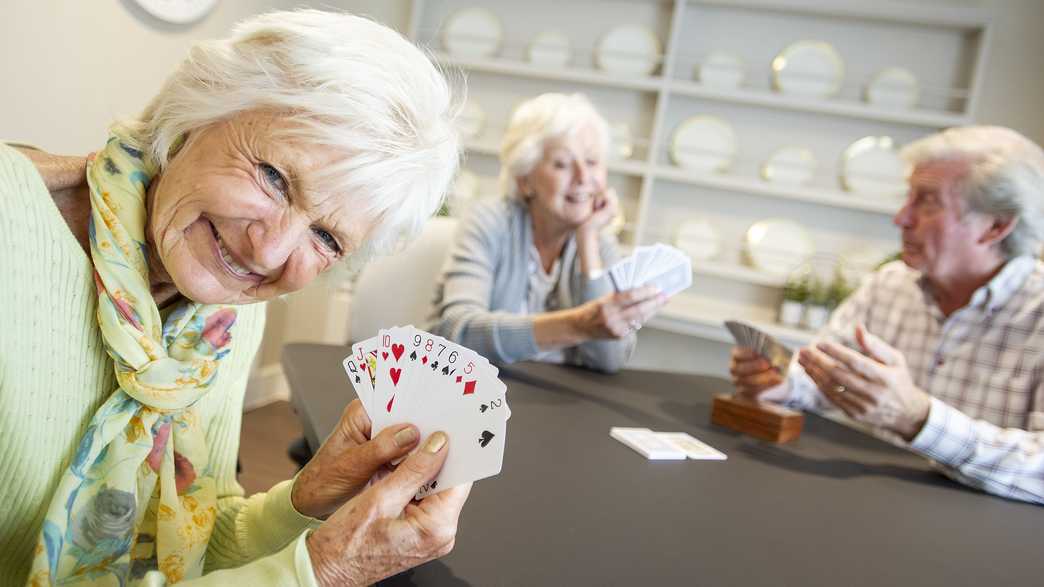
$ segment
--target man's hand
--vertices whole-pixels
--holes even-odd
[[[799,362],[827,398],[855,420],[897,433],[908,442],[918,434],[926,421],[930,410],[930,396],[914,384],[903,356],[900,352],[866,330],[864,326],[856,325],[856,339],[864,355],[836,343],[826,342],[802,349],[799,354]]]

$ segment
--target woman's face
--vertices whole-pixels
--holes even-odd
[[[528,175],[519,179],[519,189],[528,199],[535,212],[534,217],[548,217],[568,228],[574,229],[586,221],[593,211],[594,196],[606,188],[607,170],[597,131],[592,125],[585,125],[567,137],[548,141],[545,145],[543,157]]]
[[[286,118],[270,112],[247,112],[192,133],[183,147],[149,188],[149,225],[147,231],[151,258],[161,261],[154,278],[174,285],[181,294],[199,303],[251,303],[301,289],[362,242],[373,222],[350,209],[348,194],[322,193],[311,180],[315,172],[341,155],[274,134],[290,125]]]

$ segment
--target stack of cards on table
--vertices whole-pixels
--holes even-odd
[[[648,285],[657,286],[664,295],[672,296],[692,285],[692,271],[690,258],[674,247],[658,243],[652,246],[638,246],[631,255],[619,261],[607,271],[616,291],[623,291]]]
[[[507,387],[498,378],[498,369],[487,360],[468,348],[410,326],[381,329],[376,336],[352,346],[352,355],[344,359],[343,366],[372,423],[371,439],[388,426],[409,422],[419,428],[422,444],[433,432],[444,431],[449,437],[449,453],[440,474],[416,494],[417,499],[452,487],[498,474],[502,465],[507,421],[510,415],[505,396]]]
[[[780,343],[775,338],[760,330],[748,324],[737,321],[729,320],[724,323],[735,339],[738,345],[752,349],[757,353],[765,358],[784,375],[786,375],[793,353],[791,349]]]
[[[638,452],[650,460],[683,460],[687,458],[697,460],[726,460],[727,456],[723,453],[683,432],[654,432],[647,428],[612,427],[610,431],[610,436]]]

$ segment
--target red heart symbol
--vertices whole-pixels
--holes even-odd
[[[397,362],[404,352],[404,345],[400,344],[392,344],[391,350]]]
[[[395,368],[390,368],[389,373],[390,377],[393,383],[393,385],[397,385],[398,380],[400,379],[401,373],[401,369]]]
[[[387,404],[386,408],[387,412],[391,413],[393,403],[395,398],[394,394]]]
[[[382,357],[383,359],[387,359],[388,353],[386,352],[382,352]]]
[[[476,382],[474,379],[465,383],[463,395],[467,395],[475,393]]]
[[[426,364],[428,362],[428,358],[429,357],[425,356],[420,360],[422,360],[422,364]]]

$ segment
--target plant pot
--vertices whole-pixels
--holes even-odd
[[[791,300],[783,300],[779,310],[779,314],[778,321],[785,326],[794,327],[798,327],[801,323],[803,316],[805,307],[802,302]]]
[[[806,329],[813,330],[818,330],[824,326],[827,322],[831,312],[828,307],[820,305],[810,305],[806,307],[804,315],[804,325]]]

